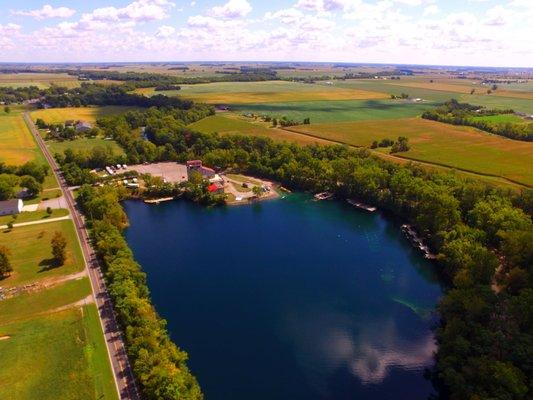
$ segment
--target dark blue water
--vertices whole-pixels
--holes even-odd
[[[126,201],[125,207],[132,225],[125,234],[135,256],[147,273],[153,300],[159,313],[166,319],[173,340],[190,354],[189,366],[198,379],[208,400],[308,400],[425,399],[432,391],[431,385],[423,376],[424,368],[432,366],[435,347],[431,327],[435,323],[431,314],[441,291],[433,272],[433,266],[414,251],[400,233],[399,227],[378,214],[366,214],[346,205],[334,202],[314,202],[304,195],[292,195],[287,198],[248,206],[209,209],[183,201],[171,202],[155,206]]]

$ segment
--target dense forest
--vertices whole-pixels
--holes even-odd
[[[477,181],[467,180],[450,173],[430,172],[415,165],[400,166],[374,157],[366,149],[354,150],[344,146],[313,146],[301,147],[294,144],[277,143],[265,138],[238,136],[223,136],[194,132],[185,127],[191,119],[190,110],[151,109],[144,111],[131,111],[124,115],[105,118],[98,122],[98,126],[125,148],[128,162],[171,160],[183,162],[188,159],[201,158],[205,164],[221,168],[236,168],[246,173],[276,180],[291,188],[312,191],[332,190],[339,198],[356,197],[369,202],[412,223],[427,240],[437,255],[442,277],[447,286],[446,293],[438,308],[441,319],[437,332],[439,347],[436,366],[431,376],[444,399],[526,399],[532,393],[533,325],[533,225],[529,214],[533,209],[533,194],[528,189],[519,194],[489,187]],[[120,198],[109,189],[85,189],[82,202],[85,210],[90,210],[95,220],[103,220],[95,231],[97,235],[113,235],[115,241],[121,241],[118,231],[127,221],[120,207],[110,205]],[[121,280],[126,279],[114,295],[120,305],[121,296],[133,296],[140,291],[138,278],[128,276],[134,262],[123,244],[128,259],[127,263],[117,261]],[[73,152],[68,161],[62,159],[63,165],[77,165],[81,172],[96,165],[91,153]],[[104,208],[100,196],[111,197]],[[98,250],[104,259],[110,259],[105,250]],[[129,317],[125,315],[122,323],[129,327]],[[113,287],[114,275],[108,272],[108,277]],[[143,126],[144,136],[138,133]]]
[[[502,123],[489,121],[477,118],[479,117],[509,114],[515,113],[510,109],[498,110],[500,109],[487,109],[483,107],[464,103],[459,103],[457,100],[453,99],[432,110],[425,111],[422,115],[423,118],[456,125],[463,125],[475,127],[484,131],[513,139],[527,141],[533,141],[533,122],[527,123]]]

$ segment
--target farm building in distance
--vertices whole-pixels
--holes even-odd
[[[93,127],[90,123],[83,121],[78,121],[75,126],[76,132],[86,132],[92,129]]]
[[[10,200],[0,201],[0,216],[18,214],[22,212],[23,206],[23,201],[20,199],[14,199]]]

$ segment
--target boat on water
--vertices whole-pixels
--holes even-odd
[[[333,199],[333,193],[325,191],[327,192],[325,192],[318,193],[314,195],[314,199],[317,201]]]
[[[429,248],[419,236],[415,229],[411,225],[405,224],[401,226],[402,233],[403,232],[412,244],[413,246],[417,248],[424,253],[424,257],[427,259],[435,259],[436,255],[432,253]]]
[[[359,202],[353,199],[347,199],[347,202],[351,205],[360,209],[370,212],[375,212],[377,209],[377,207],[371,206],[361,202]]]

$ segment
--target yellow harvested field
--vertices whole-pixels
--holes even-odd
[[[23,119],[22,112],[16,109],[12,109],[11,113],[0,112],[0,161],[10,165],[20,165],[25,163],[25,162],[42,158],[40,151]]]
[[[91,122],[95,122],[98,118],[106,116],[120,114],[135,109],[135,107],[119,106],[106,106],[102,107],[90,107],[68,108],[57,108],[43,109],[32,111],[30,115],[34,121],[39,118],[43,119],[47,123],[62,123],[68,120],[81,120]]]
[[[416,160],[482,174],[505,178],[510,181],[533,187],[533,170],[530,166],[533,158],[533,143],[508,139],[480,131],[473,128],[450,125],[418,118],[409,118],[396,120],[377,120],[304,125],[288,128],[292,131],[351,145],[369,147],[374,140],[378,141],[384,138],[397,139],[398,136],[407,136],[412,150],[407,152],[394,154],[395,156]]]

